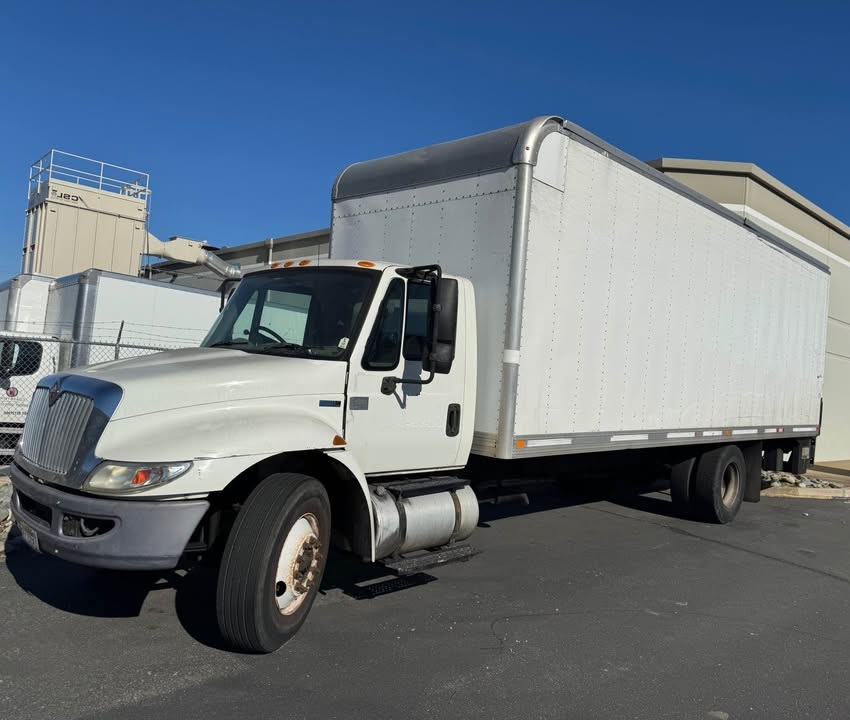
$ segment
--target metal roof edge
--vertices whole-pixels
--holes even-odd
[[[547,135],[560,129],[564,121],[559,116],[543,115],[524,122],[445,142],[437,143],[395,154],[351,164],[342,170],[334,182],[332,190],[332,201],[366,196],[504,169],[519,164],[536,164],[540,145]]]

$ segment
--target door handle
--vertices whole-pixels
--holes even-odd
[[[449,437],[454,437],[458,435],[460,430],[460,426],[461,408],[460,404],[454,403],[448,406],[446,426],[446,435]]]

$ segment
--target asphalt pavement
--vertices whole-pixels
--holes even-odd
[[[243,656],[220,649],[212,625],[211,572],[169,577],[97,572],[33,554],[12,538],[0,570],[0,714],[9,719],[148,718],[369,718],[696,718],[838,718],[850,715],[850,615],[850,554],[848,550],[850,506],[847,502],[773,498],[745,507],[733,526],[712,526],[677,518],[663,495],[613,497],[599,500],[556,494],[520,505],[485,506],[473,541],[482,553],[469,561],[436,569],[407,583],[386,583],[365,568],[342,564],[329,579],[302,632],[280,652],[269,656]]]

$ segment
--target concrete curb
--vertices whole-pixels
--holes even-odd
[[[762,490],[761,495],[765,497],[801,498],[808,499],[820,499],[825,500],[850,498],[850,488],[815,488],[807,487],[803,488],[794,486],[782,486],[780,487],[770,487]]]

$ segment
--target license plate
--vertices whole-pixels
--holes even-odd
[[[35,530],[25,523],[19,521],[18,525],[24,540],[30,548],[36,552],[40,552],[38,537]]]

